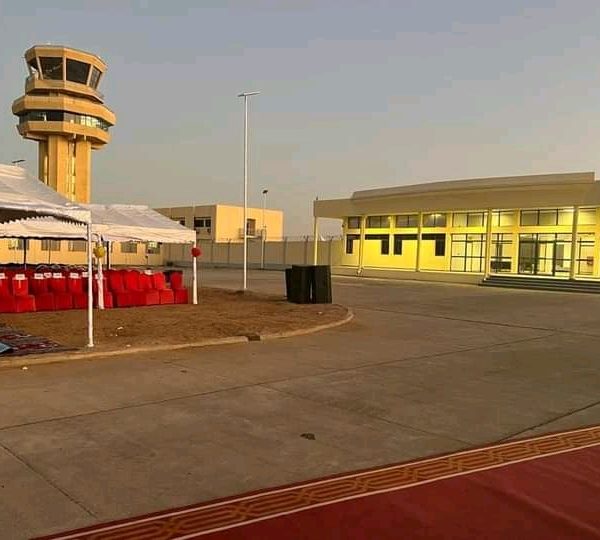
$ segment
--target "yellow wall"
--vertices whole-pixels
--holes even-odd
[[[186,227],[194,229],[194,218],[210,217],[212,221],[210,234],[204,231],[198,235],[199,240],[211,239],[217,242],[225,242],[229,241],[238,242],[242,241],[243,207],[217,204],[218,205],[204,205],[180,207],[156,208],[157,211],[170,218],[184,218]],[[267,240],[274,241],[283,239],[283,212],[278,210],[266,209],[264,213],[267,236]],[[247,208],[247,218],[256,220],[256,237],[260,236],[263,225],[263,208]]]

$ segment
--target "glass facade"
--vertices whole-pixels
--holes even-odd
[[[473,272],[481,272],[484,270],[485,258],[485,235],[481,234],[453,234],[451,238],[452,242],[451,249],[451,260],[450,271]]]
[[[367,233],[365,239],[367,246],[361,262],[365,267],[431,271],[450,271],[483,274],[487,272],[570,278],[570,276],[595,277],[600,278],[600,266],[597,253],[598,247],[596,238],[600,236],[599,208],[579,207],[576,226],[573,207],[555,208],[478,210],[452,212],[446,211],[422,213],[424,230],[419,237],[417,233],[419,213],[414,213],[366,216]],[[345,253],[341,256],[357,254],[360,237],[356,229],[345,235]],[[346,226],[360,228],[360,217],[346,217]],[[489,255],[486,248],[488,215],[491,215]],[[358,258],[348,258],[346,264],[356,265]],[[576,230],[576,242],[573,241],[574,226]],[[394,226],[393,231],[371,229],[387,229]],[[486,259],[490,265],[486,270]]]
[[[111,125],[104,120],[96,117],[61,111],[48,111],[36,110],[34,111],[30,111],[19,117],[19,123],[22,123],[30,121],[59,121],[73,123],[101,129],[108,132]]]

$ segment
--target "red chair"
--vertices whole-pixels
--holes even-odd
[[[108,271],[108,283],[110,291],[112,293],[114,300],[115,307],[130,307],[134,305],[135,300],[131,291],[126,290],[122,273],[118,271],[110,270],[112,271]]]
[[[12,292],[14,299],[14,313],[32,312],[36,311],[35,297],[29,294],[29,282],[25,274],[17,274],[11,279]]]
[[[54,294],[55,304],[55,310],[67,310],[73,308],[73,295],[68,291],[67,284],[67,280],[63,274],[55,271],[49,281],[49,290]]]
[[[141,305],[160,305],[160,293],[154,287],[151,271],[146,271],[138,275],[138,278],[140,293],[139,298]]]
[[[14,298],[11,293],[10,282],[9,278],[5,272],[0,272],[0,313],[14,313],[16,308],[16,302]]]
[[[183,285],[183,273],[179,271],[171,272],[170,278],[171,288],[174,294],[174,304],[188,304],[188,291]]]
[[[49,286],[48,279],[44,277],[44,274],[40,273],[35,273],[29,282],[31,291],[35,297],[36,305],[36,311],[52,311],[56,309],[55,305],[54,294],[49,291]]]
[[[173,290],[167,288],[165,275],[161,272],[152,275],[152,278],[154,289],[158,291],[161,305],[166,304],[174,304],[174,294]]]

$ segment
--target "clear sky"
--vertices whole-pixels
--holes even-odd
[[[242,199],[242,104],[235,94],[245,90],[263,91],[251,104],[251,204],[260,205],[260,190],[269,188],[269,205],[285,210],[288,235],[311,234],[311,199],[345,197],[354,190],[457,178],[600,169],[600,3],[596,0],[537,1],[457,0],[315,0],[212,0],[96,0],[51,1],[0,0],[0,163],[25,157],[29,171],[36,173],[36,144],[19,138],[9,106],[22,93],[26,69],[21,55],[34,43],[64,44],[97,53],[110,65],[100,88],[118,117],[109,146],[93,155],[93,197],[96,202],[132,202],[163,206],[211,202],[240,203]]]

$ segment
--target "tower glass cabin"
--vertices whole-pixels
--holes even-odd
[[[13,102],[12,111],[19,119],[17,129],[24,138],[38,141],[39,179],[71,200],[85,203],[90,202],[91,188],[91,151],[101,148],[110,141],[109,129],[115,124],[116,118],[113,112],[104,105],[104,98],[98,89],[106,69],[106,64],[94,54],[62,46],[36,45],[25,52],[25,59],[29,74],[25,83],[25,94]]]

